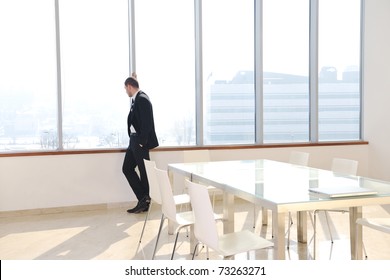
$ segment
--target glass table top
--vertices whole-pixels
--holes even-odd
[[[336,188],[342,186],[355,186],[374,190],[378,193],[371,196],[390,196],[390,182],[385,182],[357,176],[348,176],[335,173],[331,171],[297,165],[269,160],[261,159],[257,160],[223,161],[169,164],[169,169],[191,174],[192,178],[196,178],[211,182],[221,189],[232,190],[243,195],[248,195],[260,199],[270,201],[277,204],[311,202],[321,200],[327,200],[344,199],[338,198],[321,197],[308,191],[312,188],[326,187]],[[348,199],[360,198],[358,197],[348,197]]]

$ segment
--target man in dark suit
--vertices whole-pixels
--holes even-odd
[[[152,105],[149,98],[144,92],[139,89],[139,84],[134,73],[133,76],[126,79],[125,84],[126,91],[132,102],[131,108],[127,120],[128,132],[130,139],[130,143],[125,155],[122,170],[138,200],[137,204],[134,208],[126,210],[129,213],[139,213],[147,211],[150,203],[149,186],[144,163],[144,159],[150,160],[149,150],[159,146],[155,130]],[[135,170],[138,165],[139,175]]]

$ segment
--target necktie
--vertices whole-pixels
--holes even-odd
[[[132,99],[131,106],[131,112],[133,109],[134,103],[134,99]]]

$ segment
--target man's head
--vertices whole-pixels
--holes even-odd
[[[125,84],[125,88],[127,93],[129,97],[132,97],[139,89],[139,84],[137,80],[133,77],[128,77],[130,78],[127,78],[124,84]]]

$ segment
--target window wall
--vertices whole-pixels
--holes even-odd
[[[84,149],[122,147],[128,145],[128,137],[126,127],[126,122],[129,105],[129,99],[124,90],[124,82],[129,72],[129,55],[128,10],[127,0],[64,0],[59,2],[61,69],[62,119],[63,149]]]
[[[134,9],[135,15],[135,33],[136,71],[140,86],[145,93],[149,95],[153,106],[155,125],[160,145],[165,146],[181,146],[196,145],[195,114],[195,56],[194,25],[194,0],[136,0]]]
[[[305,0],[264,0],[263,9],[264,13],[263,20],[263,87],[264,143],[297,142],[306,142],[310,140],[309,133],[309,1]]]
[[[0,152],[36,149],[54,149],[58,148],[57,125],[57,97],[55,27],[54,14],[54,2],[45,0],[1,0],[0,5],[0,36],[1,40],[0,47]]]
[[[203,88],[204,144],[238,144],[255,143],[255,102],[254,77],[254,0],[213,0],[211,1],[203,1],[202,7],[203,71]]]
[[[136,70],[141,88],[150,96],[153,106],[157,133],[161,146],[220,145],[360,140],[361,100],[361,0],[79,0],[2,0],[0,4],[0,116],[0,152],[81,149],[122,148],[128,145],[126,121],[130,103],[122,84],[131,71]]]
[[[319,30],[318,34],[319,42],[319,53],[318,57],[319,65],[319,73],[318,96],[319,106],[318,110],[319,118],[318,124],[320,141],[345,140],[352,140],[360,138],[360,114],[361,110],[360,105],[360,45],[360,1],[356,0],[319,0]]]

